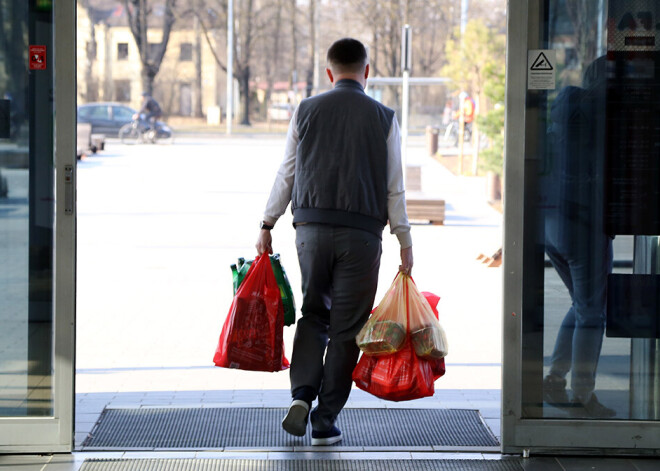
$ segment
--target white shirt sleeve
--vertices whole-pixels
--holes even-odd
[[[268,224],[274,225],[282,214],[284,213],[291,199],[295,173],[295,167],[297,148],[299,142],[299,138],[297,126],[297,120],[298,108],[296,108],[292,115],[287,133],[284,158],[277,173],[266,207],[263,219]]]
[[[406,208],[405,191],[401,155],[401,143],[399,126],[396,117],[394,115],[387,141],[388,156],[387,167],[387,177],[388,199],[387,204],[390,232],[398,237],[401,248],[406,248],[412,246],[412,241]]]

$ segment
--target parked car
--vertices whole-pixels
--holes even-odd
[[[131,123],[133,115],[138,112],[135,109],[118,103],[106,102],[98,102],[94,103],[90,103],[78,106],[78,115],[77,119],[78,123],[88,123],[92,125],[91,134],[106,134],[113,137],[117,136],[120,128],[126,124]]]
[[[268,119],[272,121],[285,120],[290,120],[292,116],[294,109],[292,105],[287,103],[274,103],[269,106],[268,111]]]

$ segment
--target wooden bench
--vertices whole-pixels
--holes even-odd
[[[443,225],[445,218],[445,200],[437,197],[426,196],[422,193],[411,192],[406,198],[408,218],[412,221],[427,221],[434,225]]]

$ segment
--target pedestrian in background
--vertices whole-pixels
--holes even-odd
[[[277,174],[266,208],[256,246],[259,254],[272,253],[272,239],[270,231],[291,201],[302,282],[302,318],[298,321],[294,341],[290,373],[292,402],[281,426],[295,437],[305,435],[312,402],[318,398],[318,405],[311,411],[312,445],[328,445],[341,441],[342,434],[335,424],[338,415],[348,399],[352,384],[351,376],[359,355],[355,337],[368,318],[374,302],[380,265],[382,232],[389,220],[390,233],[397,235],[401,250],[401,271],[409,275],[413,265],[412,243],[406,209],[399,126],[393,111],[366,95],[364,90],[370,70],[365,46],[355,39],[345,38],[334,42],[327,52],[327,75],[334,89],[320,95],[303,100],[294,112],[288,129],[284,159]]]

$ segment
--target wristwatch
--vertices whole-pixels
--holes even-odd
[[[267,222],[261,221],[260,225],[260,229],[268,230],[272,230],[274,227],[275,226],[265,223]]]

